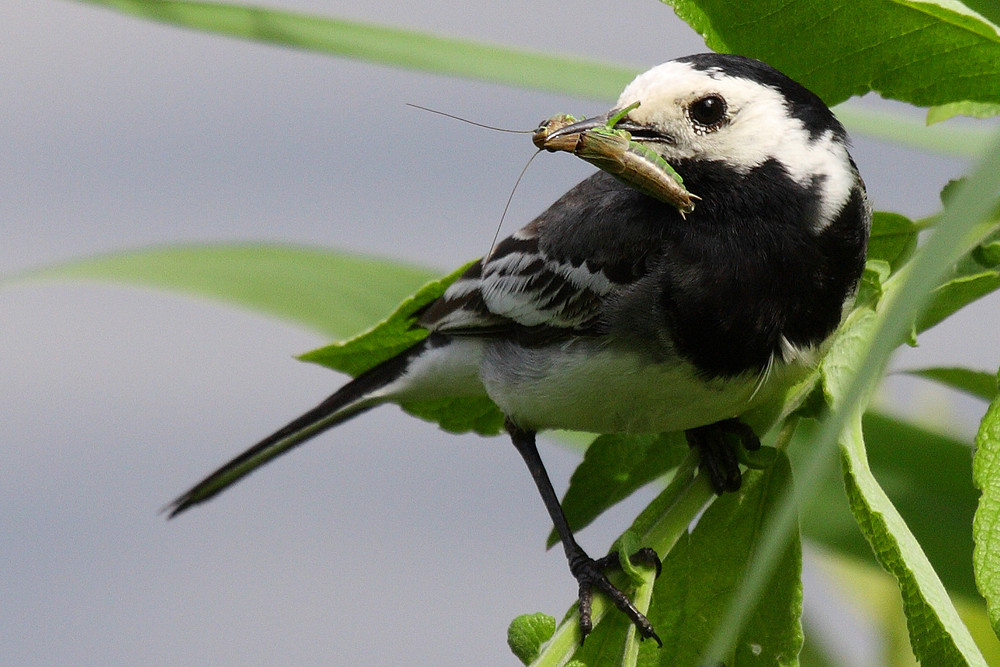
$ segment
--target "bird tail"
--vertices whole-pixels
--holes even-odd
[[[387,400],[386,388],[405,374],[411,360],[427,348],[426,340],[357,376],[318,405],[251,447],[212,473],[164,508],[170,519],[193,506],[206,501],[263,465],[317,435]]]

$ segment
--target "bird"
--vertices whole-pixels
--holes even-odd
[[[551,429],[630,434],[682,431],[701,455],[701,467],[718,493],[739,489],[741,474],[734,448],[761,446],[756,434],[739,417],[774,397],[815,367],[854,300],[864,265],[872,210],[843,126],[819,96],[764,62],[739,55],[703,53],[670,60],[638,75],[623,91],[612,111],[558,130],[582,132],[607,122],[611,113],[632,106],[614,127],[665,159],[698,198],[693,210],[686,213],[601,170],[574,186],[528,224],[496,244],[419,313],[414,325],[428,334],[421,341],[349,381],[321,403],[232,459],[168,506],[171,518],[209,499],[269,461],[342,422],[382,404],[447,397],[489,397],[504,415],[505,430],[527,465],[557,531],[579,589],[581,642],[592,629],[590,609],[594,588],[603,593],[635,624],[642,637],[661,642],[650,622],[606,576],[618,555],[592,559],[577,543],[537,450],[536,433]],[[637,555],[659,561],[648,548]]]

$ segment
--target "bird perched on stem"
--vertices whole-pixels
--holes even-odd
[[[610,597],[646,637],[659,639],[650,623],[603,574],[616,558],[591,559],[576,542],[536,449],[535,434],[549,428],[603,433],[651,433],[683,430],[702,454],[702,467],[719,493],[740,487],[740,471],[729,435],[749,449],[760,443],[739,417],[773,397],[814,366],[851,303],[863,268],[871,215],[862,180],[849,154],[846,131],[818,96],[762,62],[733,55],[702,54],[669,61],[638,76],[622,93],[615,110],[633,106],[613,127],[662,157],[700,199],[686,217],[677,209],[600,170],[570,190],[533,221],[496,245],[421,313],[416,324],[430,332],[424,340],[353,379],[320,404],[244,452],[178,498],[171,507],[171,517],[205,501],[275,457],[330,428],[379,404],[445,397],[487,396],[502,410],[511,440],[526,462],[558,532],[580,592],[580,625],[584,638],[591,628],[590,601],[594,587]],[[609,123],[610,113],[557,130],[577,134]]]

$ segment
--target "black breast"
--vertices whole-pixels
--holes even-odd
[[[802,186],[791,179],[781,164],[771,160],[743,175],[720,163],[678,164],[690,191],[704,198],[684,224],[669,224],[658,271],[661,276],[660,304],[677,350],[695,364],[706,376],[727,376],[764,369],[772,355],[780,354],[782,336],[795,347],[821,343],[839,324],[845,299],[853,292],[863,269],[867,238],[867,205],[859,184],[835,220],[820,229],[819,213],[821,181]]]
[[[529,226],[546,256],[577,266],[586,261],[591,270],[600,270],[617,286],[604,302],[604,316],[595,321],[594,334],[610,333],[626,345],[646,347],[653,356],[662,354],[664,343],[691,362],[707,377],[723,377],[764,370],[772,356],[781,354],[783,338],[796,347],[819,344],[837,328],[845,299],[854,291],[864,265],[869,215],[860,183],[834,221],[823,227],[819,220],[821,182],[797,184],[777,161],[769,161],[743,175],[720,163],[677,163],[689,190],[702,198],[684,220],[675,209],[598,172],[572,189]]]

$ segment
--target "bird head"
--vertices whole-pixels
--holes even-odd
[[[549,141],[556,146],[567,137],[601,127],[627,107],[634,106],[613,127],[628,132],[633,140],[653,150],[686,179],[685,167],[707,166],[743,177],[767,164],[771,168],[777,163],[795,185],[814,192],[820,203],[814,225],[820,231],[836,217],[859,184],[864,188],[849,154],[846,131],[823,101],[808,89],[761,61],[734,55],[707,53],[671,60],[638,75],[621,94],[612,112],[562,127],[549,134]],[[691,189],[703,198],[714,194]]]
[[[831,220],[849,198],[859,178],[850,157],[846,131],[823,101],[808,89],[761,61],[733,55],[706,53],[669,61],[644,72],[624,89],[615,107],[620,108],[640,102],[617,127],[630,131],[634,140],[652,147],[671,164],[687,161],[716,163],[743,175],[772,160],[780,164],[795,183],[805,188],[819,187],[821,203],[820,228]]]

